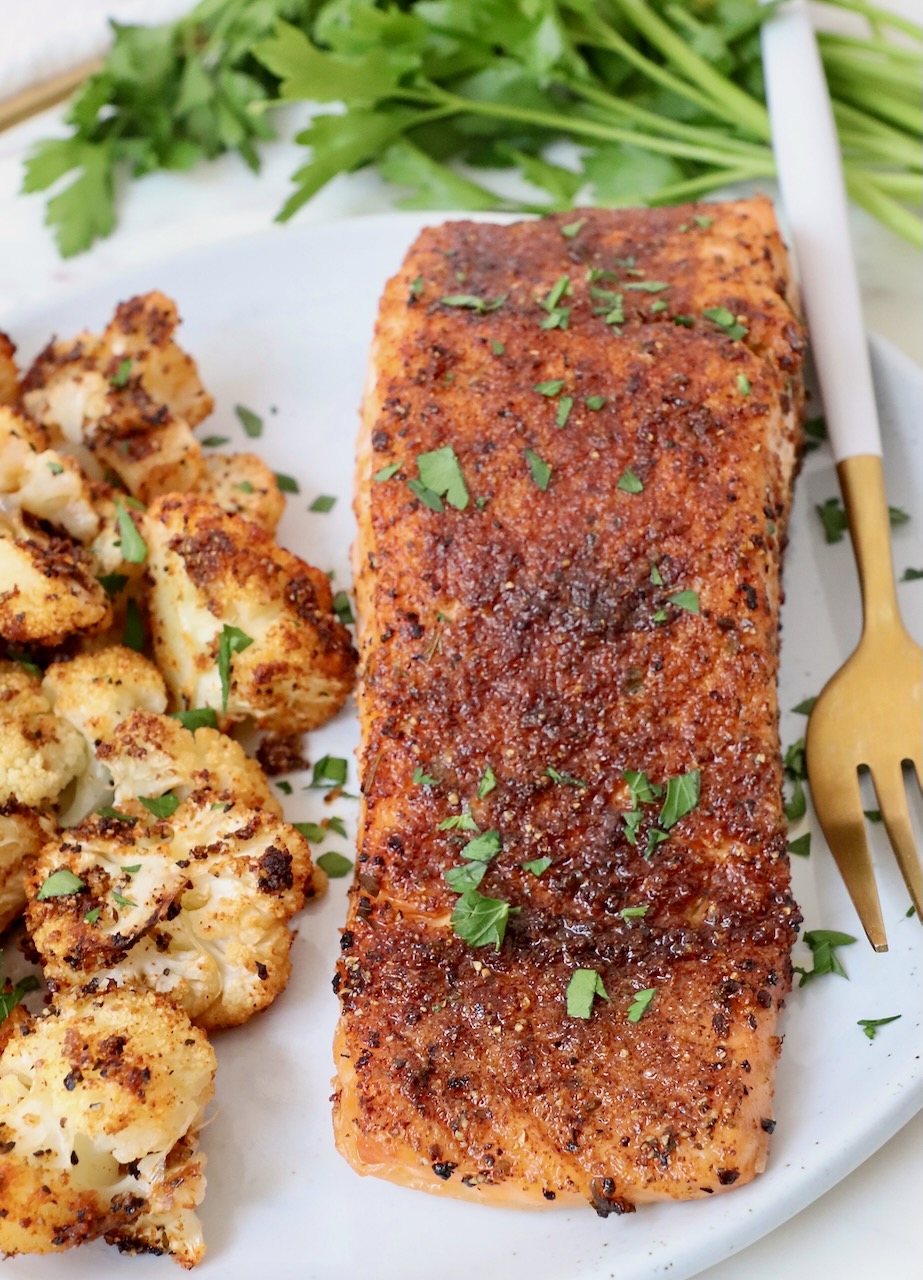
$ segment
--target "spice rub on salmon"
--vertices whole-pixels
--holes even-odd
[[[342,1005],[336,1043],[335,1131],[339,1149],[358,1172],[487,1204],[540,1206],[588,1201],[601,1213],[630,1211],[645,1200],[699,1198],[749,1181],[764,1168],[772,1128],[778,1011],[791,982],[790,951],[801,918],[790,893],[776,699],[781,554],[801,433],[803,335],[785,253],[768,200],[667,209],[583,212],[512,225],[457,222],[424,230],[383,293],[359,442],[356,568],[360,623],[363,810],[357,872],[335,985]]]

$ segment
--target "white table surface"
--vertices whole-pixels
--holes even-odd
[[[237,159],[227,158],[188,174],[154,175],[132,186],[121,201],[121,222],[115,235],[84,256],[62,263],[42,225],[42,198],[19,196],[22,160],[32,141],[60,130],[61,113],[58,108],[0,135],[0,314],[145,260],[267,227],[288,190],[288,177],[299,162],[299,148],[285,140],[267,147],[263,174],[255,179]],[[917,1280],[921,1275],[919,1224],[923,1174],[923,1115],[919,1115],[871,1159],[813,1205],[757,1243],[701,1274],[699,1280],[859,1280],[878,1274],[893,1280]],[[853,222],[867,323],[923,364],[923,309],[920,287],[920,254],[856,210]],[[297,217],[301,223],[394,209],[394,194],[371,171],[336,180]]]

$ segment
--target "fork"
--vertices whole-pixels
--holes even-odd
[[[782,198],[798,265],[814,360],[859,575],[863,606],[863,629],[858,648],[825,685],[810,715],[806,736],[806,763],[814,810],[872,947],[881,953],[888,947],[860,795],[859,769],[870,770],[887,834],[919,918],[923,917],[923,875],[911,825],[902,766],[908,760],[923,787],[923,651],[908,634],[900,618],[894,577],[880,435],[857,278],[850,245],[846,193],[830,99],[805,0],[786,0],[762,25],[762,52],[774,149]]]

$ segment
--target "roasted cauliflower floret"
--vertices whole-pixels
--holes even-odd
[[[46,840],[53,836],[57,828],[51,816],[10,799],[0,803],[0,935],[21,914],[26,902],[24,886],[23,870],[26,859],[34,857]]]
[[[0,405],[13,404],[19,399],[19,375],[17,366],[14,358],[16,349],[15,345],[6,333],[0,330]]]
[[[29,415],[48,430],[53,444],[81,446],[84,442],[86,425],[92,426],[107,412],[112,375],[117,371],[114,365],[110,373],[99,366],[102,355],[99,342],[92,334],[84,332],[69,342],[52,341],[40,353],[22,380],[22,403]]]
[[[210,1029],[238,1025],[271,1003],[287,984],[290,972],[290,917],[323,887],[324,875],[313,868],[307,843],[298,831],[264,810],[254,810],[207,790],[191,797],[168,819],[147,829],[125,822],[114,832],[112,819],[90,822],[45,846],[27,878],[27,925],[54,988],[144,984],[176,1001],[198,1025]],[[67,892],[48,895],[64,879]]]
[[[108,412],[87,432],[87,439],[96,457],[107,471],[115,474],[133,496],[146,503],[161,494],[186,491],[200,483],[206,471],[202,451],[186,421],[170,413],[163,405],[155,403],[140,386],[130,383],[118,395],[111,395]]]
[[[7,407],[0,405],[0,502],[8,517],[22,518],[23,513],[61,529],[78,541],[87,542],[97,535],[100,521],[94,507],[91,483],[75,460],[48,448],[44,430]]]
[[[0,1027],[0,1236],[0,1251],[7,1254],[56,1252],[102,1236],[125,1249],[158,1247],[189,1268],[205,1254],[201,1226],[194,1210],[204,1195],[204,1159],[196,1155],[197,1132],[213,1090],[216,1058],[205,1037],[180,1010],[150,991],[115,990],[94,996],[59,993],[52,1008],[37,1018],[19,1005]]]
[[[114,784],[108,768],[95,754],[97,747],[111,736],[119,723],[135,710],[159,713],[165,712],[167,701],[165,685],[155,665],[140,654],[120,645],[110,645],[49,666],[45,673],[42,688],[56,715],[65,720],[81,734],[87,747],[88,766],[78,781],[75,792],[60,815],[62,825],[69,826],[80,821],[95,809],[111,803]]]
[[[86,766],[87,753],[82,736],[70,724],[56,716],[42,690],[40,678],[13,661],[0,661],[0,804],[11,798],[30,808],[42,808],[53,804],[68,785]]]
[[[219,793],[230,792],[244,805],[281,815],[281,806],[260,766],[247,755],[238,742],[208,726],[190,730],[173,717],[135,711],[119,724],[107,740],[96,749],[98,758],[110,772],[115,783],[115,805],[141,815],[145,811],[133,803],[141,797],[158,797],[168,792],[182,801],[193,792],[206,788]]]
[[[149,603],[155,658],[174,698],[181,706],[219,708],[219,720],[225,724],[252,718],[266,731],[290,734],[313,729],[324,723],[341,707],[355,682],[356,654],[348,631],[333,614],[330,584],[326,575],[276,545],[271,535],[254,523],[226,513],[214,503],[194,495],[174,495],[156,500],[147,513]]]
[[[273,534],[285,508],[285,499],[278,486],[275,475],[261,459],[251,452],[231,455],[213,454],[204,457],[205,474],[194,487],[193,491],[215,502],[227,513],[242,515]]]

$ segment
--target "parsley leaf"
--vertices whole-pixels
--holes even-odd
[[[919,580],[923,580],[923,568],[918,569],[910,567],[907,567],[899,580],[902,582],[907,582]]]
[[[841,541],[848,527],[846,514],[841,501],[838,497],[833,497],[820,504],[815,505],[815,509],[822,523],[826,544],[833,544]]]
[[[311,503],[308,508],[309,512],[320,513],[327,513],[331,511],[337,502],[336,496],[321,494],[316,497]]]
[[[807,832],[801,836],[789,842],[787,846],[788,851],[796,856],[805,857],[810,856],[811,850],[811,833]]]
[[[660,785],[650,783],[644,771],[624,770],[621,775],[629,787],[634,807],[641,803],[650,803],[663,795],[664,788]]]
[[[372,477],[374,481],[381,483],[391,478],[401,469],[402,462],[395,462],[382,467],[379,471],[375,472]]]
[[[701,771],[697,769],[681,775],[671,776],[666,783],[666,792],[660,814],[659,820],[663,827],[669,830],[684,816],[696,808],[700,794]]]
[[[318,866],[332,879],[345,877],[353,868],[353,863],[347,856],[335,851],[329,851],[320,855],[316,860]]]
[[[123,358],[119,362],[115,372],[111,377],[110,382],[113,387],[121,389],[125,387],[130,379],[132,370],[132,360],[129,358]]]
[[[477,789],[477,796],[480,800],[484,798],[495,789],[497,782],[494,772],[491,766],[487,764]]]
[[[337,591],[334,596],[332,607],[335,614],[343,625],[352,625],[356,622],[351,607],[351,603],[347,592],[343,591]]]
[[[407,486],[416,497],[428,508],[441,514],[444,510],[444,504],[438,494],[431,490],[419,480],[415,479],[407,480]]]
[[[290,493],[297,494],[301,491],[298,482],[294,477],[283,473],[275,473],[275,477],[279,491]]]
[[[205,707],[185,710],[174,713],[172,718],[176,718],[185,728],[193,732],[197,729],[202,727],[217,728],[217,713],[213,708]]]
[[[348,763],[346,759],[324,755],[314,766],[310,788],[323,789],[344,785],[347,778]]]
[[[230,689],[232,657],[248,648],[253,642],[252,638],[248,636],[240,629],[229,624],[224,624],[219,637],[217,665],[221,684],[222,702],[222,712],[226,714]]]
[[[521,865],[523,869],[529,871],[537,877],[540,877],[551,864],[551,857],[544,856],[539,858],[524,862]]]
[[[466,810],[459,814],[450,816],[439,823],[437,827],[438,831],[447,830],[465,830],[478,832],[480,830],[472,815]]]
[[[596,395],[586,398],[585,403],[587,408],[592,411],[599,411],[606,405],[606,398],[602,396]]]
[[[589,785],[584,781],[566,773],[560,772],[551,766],[547,766],[545,774],[556,783],[569,786],[580,789],[586,789]]]
[[[637,494],[643,491],[644,486],[642,481],[631,467],[627,467],[617,482],[616,489],[632,494]]]
[[[52,898],[72,895],[86,888],[86,883],[67,868],[59,868],[50,874],[41,885],[36,895],[36,899],[40,901]]]
[[[658,293],[670,289],[670,284],[662,281],[653,281],[643,280],[639,281],[625,283],[622,287],[627,291],[631,290],[652,293]]]
[[[863,810],[864,817],[871,823],[881,823],[883,820],[881,809],[871,809],[869,810]]]
[[[118,573],[113,573],[100,576],[97,580],[104,589],[109,597],[112,598],[116,595],[124,588],[128,581],[128,576]]]
[[[527,447],[524,452],[532,478],[537,487],[543,492],[548,489],[552,472],[552,468],[536,453]]]
[[[892,1016],[876,1019],[860,1019],[857,1023],[863,1030],[863,1032],[870,1041],[874,1040],[879,1028],[900,1019],[902,1015],[892,1015]]]
[[[809,970],[794,965],[793,970],[801,975],[798,987],[803,987],[809,980],[828,974],[835,974],[848,978],[848,975],[837,953],[837,948],[853,944],[858,940],[854,937],[841,932],[825,930],[815,930],[803,934],[803,940],[813,953],[813,967]]]
[[[668,601],[684,611],[697,615],[700,615],[700,604],[698,594],[692,590],[686,589],[667,597]]]
[[[510,915],[519,914],[520,908],[512,908],[507,901],[482,896],[475,887],[464,893],[457,902],[451,917],[451,923],[455,932],[462,940],[475,947],[493,945],[498,952],[504,939]]]
[[[746,375],[739,373],[736,379],[738,389],[743,396],[748,397],[750,396],[752,388],[750,380]]]
[[[546,397],[555,397],[560,393],[564,385],[563,379],[555,379],[535,384],[533,390]]]
[[[229,443],[229,437],[220,435],[210,435],[203,438],[202,443],[203,447],[217,448]]]
[[[426,772],[421,766],[417,766],[414,771],[412,781],[415,785],[434,785],[438,782],[437,778]]]
[[[116,498],[114,503],[120,539],[120,548],[122,557],[126,562],[138,564],[143,563],[147,556],[147,545],[138,530],[131,515],[120,500]]]
[[[470,861],[489,862],[501,849],[501,840],[499,831],[492,829],[474,837],[461,851],[461,856]]]
[[[817,696],[809,696],[792,708],[793,713],[809,716],[817,700]]]
[[[0,1023],[22,1002],[26,994],[38,989],[40,984],[36,976],[31,974],[23,977],[16,984],[11,984],[8,980],[0,984]]]
[[[724,306],[706,309],[702,313],[705,318],[710,320],[729,337],[733,339],[740,339],[746,336],[749,331],[746,326],[738,322],[732,312]]]
[[[562,396],[558,402],[556,414],[556,423],[557,427],[562,428],[566,427],[575,400],[570,396]]]
[[[156,818],[165,819],[170,817],[179,806],[180,801],[173,793],[168,792],[158,797],[138,797],[142,805]]]
[[[794,782],[791,797],[785,802],[783,807],[788,822],[796,822],[806,814],[806,797],[802,781],[796,778]]]
[[[487,863],[483,862],[472,861],[459,866],[454,866],[447,869],[444,874],[445,881],[454,892],[461,894],[478,888],[487,870]]]
[[[561,234],[566,238],[571,239],[576,237],[585,224],[586,219],[580,219],[574,222],[560,226]]]
[[[247,436],[251,438],[260,438],[263,431],[263,419],[253,411],[245,406],[238,403],[235,407],[235,412]]]
[[[472,310],[481,315],[497,310],[504,304],[508,295],[504,294],[492,299],[485,299],[475,295],[459,294],[440,298],[440,303],[446,306]]]
[[[609,998],[600,976],[595,969],[580,969],[574,971],[569,981],[566,993],[566,1003],[568,1016],[580,1018],[586,1020],[590,1018],[594,1000],[597,996],[609,1002]]]
[[[637,991],[627,1013],[628,1022],[638,1023],[647,1011],[657,992],[658,987]]]
[[[117,890],[112,890],[111,895],[113,899],[119,907],[137,907],[137,903],[121,894],[121,892]]]
[[[326,828],[319,824],[312,822],[296,822],[292,824],[299,833],[312,843],[321,843],[326,839],[328,832]]]
[[[450,445],[436,450],[418,455],[417,462],[420,480],[427,490],[444,498],[449,504],[459,510],[464,510],[469,504],[469,494],[459,462],[454,450]]]
[[[618,913],[621,918],[626,921],[635,918],[640,918],[645,916],[649,909],[649,905],[645,904],[644,905],[630,906],[621,909]]]

